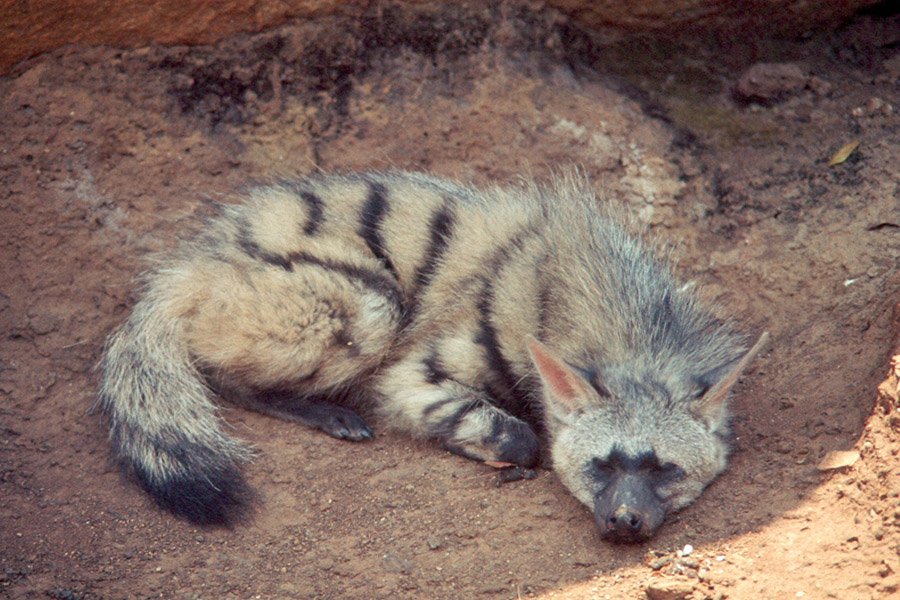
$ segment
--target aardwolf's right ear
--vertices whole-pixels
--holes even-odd
[[[690,409],[693,414],[704,422],[711,431],[717,431],[723,424],[725,412],[725,406],[731,390],[747,367],[765,346],[769,338],[769,332],[764,332],[750,350],[736,361],[718,370],[709,377],[715,382],[703,395],[692,402]]]
[[[545,403],[552,414],[560,419],[565,420],[580,411],[588,407],[594,394],[589,384],[574,370],[562,360],[557,357],[545,346],[534,337],[528,336],[527,345],[534,365],[540,376],[544,392]]]

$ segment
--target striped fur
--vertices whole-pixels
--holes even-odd
[[[654,492],[665,511],[687,505],[725,466],[726,395],[749,359],[739,335],[700,304],[642,244],[614,220],[601,214],[585,181],[563,176],[544,188],[531,184],[479,190],[416,173],[372,173],[287,180],[249,192],[240,204],[226,206],[192,240],[159,259],[129,320],[111,338],[104,358],[100,402],[110,420],[112,443],[119,458],[160,505],[197,523],[232,523],[250,507],[251,493],[239,473],[248,451],[221,431],[209,390],[268,414],[308,424],[336,437],[359,441],[373,437],[370,427],[341,400],[349,394],[368,397],[382,425],[441,442],[449,450],[471,458],[534,467],[540,459],[539,433],[549,440],[554,470],[577,497],[593,509],[609,487],[589,466],[615,457],[619,469],[674,465],[684,474]]]

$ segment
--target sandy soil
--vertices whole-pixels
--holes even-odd
[[[894,345],[892,311],[900,296],[900,53],[900,17],[885,10],[863,15],[836,32],[815,32],[796,40],[631,41],[602,45],[555,14],[491,5],[424,16],[376,7],[362,21],[333,17],[228,40],[214,47],[117,49],[70,47],[25,62],[0,83],[0,324],[0,596],[15,598],[642,598],[887,598],[900,587],[900,444],[896,377],[883,384]],[[536,479],[497,487],[494,471],[423,443],[386,433],[364,446],[340,442],[296,426],[230,407],[223,414],[235,433],[260,450],[247,475],[265,501],[254,523],[232,530],[200,530],[162,513],[110,464],[102,419],[90,411],[96,387],[94,368],[105,336],[128,312],[142,253],[170,245],[184,220],[235,189],[274,174],[365,168],[425,169],[478,182],[509,180],[526,171],[538,177],[575,162],[583,167],[609,201],[626,204],[677,250],[683,276],[706,285],[711,299],[740,317],[749,332],[772,331],[774,344],[736,390],[734,453],[730,469],[694,506],[675,516],[649,544],[616,548],[599,540],[590,516],[547,470]],[[733,87],[753,63],[792,63],[787,76],[764,64],[747,83],[757,101],[736,99]],[[830,451],[855,449],[862,457],[850,466],[821,472],[816,466]],[[827,164],[839,148],[856,140],[860,146],[840,165]]]

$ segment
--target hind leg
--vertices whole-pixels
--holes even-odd
[[[363,418],[351,409],[334,403],[322,398],[313,398],[298,396],[295,392],[271,391],[257,394],[252,406],[260,412],[285,420],[299,422],[313,428],[318,429],[335,438],[353,441],[362,441],[374,438],[374,434]]]
[[[396,336],[400,311],[397,296],[387,279],[375,279],[379,284],[318,264],[299,264],[284,268],[241,269],[227,263],[210,261],[203,269],[195,269],[190,285],[195,292],[185,319],[185,335],[192,355],[215,389],[239,403],[269,415],[306,424],[339,438],[361,440],[373,437],[371,430],[354,411],[329,401],[382,362]],[[359,268],[349,274],[364,272]]]

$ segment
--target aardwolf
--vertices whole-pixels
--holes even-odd
[[[766,333],[749,352],[732,324],[702,305],[692,287],[677,284],[668,266],[615,219],[603,213],[587,183],[575,175],[559,177],[544,187],[529,183],[479,190],[423,174],[395,172],[307,177],[282,181],[248,192],[239,204],[224,204],[193,238],[157,260],[129,319],[110,337],[103,362],[99,401],[111,424],[111,441],[118,458],[159,505],[198,524],[232,524],[251,508],[253,494],[240,474],[248,450],[223,432],[211,398],[214,393],[261,412],[315,427],[335,437],[359,442],[374,437],[371,428],[351,407],[362,397],[374,408],[379,424],[440,442],[447,450],[472,459],[532,467],[539,462],[541,438],[547,441],[554,471],[569,490],[591,509],[604,538],[633,542],[651,537],[668,512],[689,505],[726,466],[727,401],[732,386],[764,343]]]

